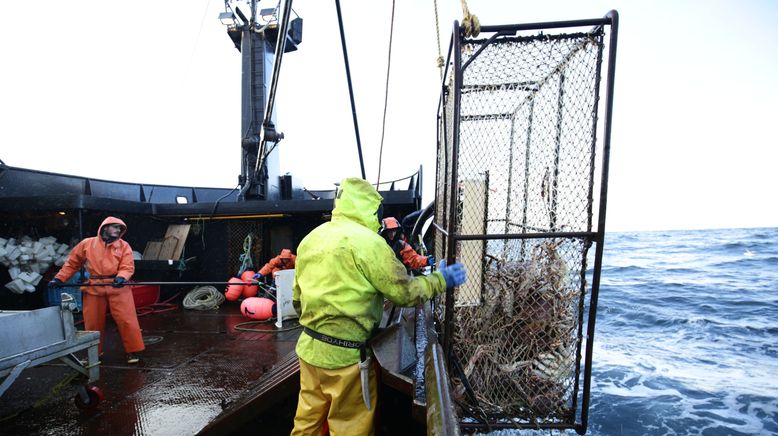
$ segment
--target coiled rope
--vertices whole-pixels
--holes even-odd
[[[184,308],[195,310],[213,310],[218,309],[221,304],[224,303],[225,299],[224,295],[213,286],[197,286],[184,297],[183,304]]]

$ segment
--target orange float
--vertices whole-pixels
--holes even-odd
[[[242,292],[243,298],[256,297],[258,292],[258,285],[244,285]],[[253,278],[256,273],[250,270],[247,270],[242,273],[240,277],[242,281],[246,283],[251,282],[256,282]]]
[[[269,319],[276,314],[276,305],[274,301],[266,298],[256,297],[251,297],[243,300],[240,309],[244,317],[257,320],[265,320]]]
[[[243,295],[243,291],[244,285],[232,284],[228,284],[225,290],[225,296],[226,300],[231,301],[236,301]],[[236,277],[232,277],[227,281],[230,283],[241,283],[244,281],[240,278]]]

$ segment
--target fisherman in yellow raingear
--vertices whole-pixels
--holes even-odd
[[[412,277],[407,274],[404,266],[377,232],[382,218],[382,197],[369,182],[358,178],[347,178],[341,183],[330,222],[322,224],[306,236],[299,245],[293,291],[293,302],[304,328],[296,347],[300,365],[300,392],[292,435],[320,435],[326,421],[331,435],[374,435],[374,418],[377,396],[376,375],[370,368],[371,359],[366,344],[381,320],[384,297],[399,306],[414,306],[466,281],[466,269],[458,263],[447,266],[443,262],[437,271],[427,276]]]

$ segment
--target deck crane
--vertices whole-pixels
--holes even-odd
[[[264,200],[275,199],[277,191],[269,188],[268,180],[275,180],[279,174],[278,155],[272,153],[285,134],[276,130],[274,106],[281,65],[284,53],[296,50],[302,39],[302,19],[298,16],[291,20],[292,0],[282,0],[277,8],[261,9],[257,12],[257,0],[249,0],[250,17],[246,17],[238,6],[233,6],[239,0],[225,0],[225,10],[219,17],[223,24],[228,25],[228,34],[237,48],[242,54],[242,104],[241,147],[242,151],[239,200]],[[366,178],[345,39],[340,2],[336,0],[336,6],[357,146],[362,177]],[[270,79],[265,86],[265,67],[272,59],[272,67]],[[287,35],[279,39],[278,35]]]
[[[257,10],[257,0],[249,1],[250,12],[248,18],[236,4],[237,0],[225,0],[225,11],[219,15],[221,22],[226,25],[228,34],[242,55],[242,96],[241,151],[240,200],[266,200],[275,198],[274,190],[269,189],[268,180],[275,180],[279,174],[278,156],[272,152],[285,135],[275,128],[274,104],[281,65],[284,53],[297,50],[297,46],[302,40],[302,18],[297,17],[290,21],[292,0],[284,0],[275,8]],[[266,87],[266,65],[272,61],[272,67],[270,79]]]

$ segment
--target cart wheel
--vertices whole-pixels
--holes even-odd
[[[80,409],[93,409],[97,407],[100,402],[105,398],[102,392],[98,387],[94,386],[79,386],[78,388],[79,392],[74,398],[75,405]],[[82,399],[82,394],[86,396],[89,399],[85,402],[83,398]]]

